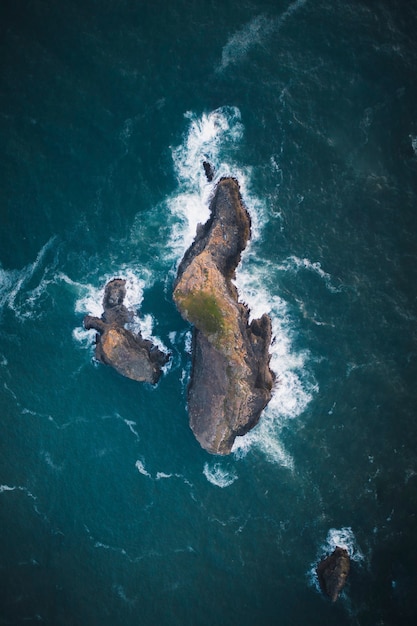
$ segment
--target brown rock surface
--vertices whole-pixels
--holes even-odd
[[[336,601],[346,582],[350,569],[350,559],[347,550],[340,547],[336,547],[332,554],[327,557],[320,562],[317,567],[317,574],[321,589],[334,602]]]
[[[141,335],[132,332],[124,327],[134,316],[123,304],[125,296],[125,281],[121,279],[114,279],[106,285],[103,301],[104,312],[100,318],[89,316],[84,317],[84,325],[86,329],[93,329],[97,330],[95,354],[97,360],[111,366],[121,374],[136,381],[147,382],[154,384],[159,380],[161,373],[161,367],[169,360],[169,356],[161,351],[148,340],[143,339]]]
[[[194,242],[185,255],[180,265],[174,289],[174,300],[183,317],[194,325],[193,340],[193,365],[188,394],[188,404],[190,425],[197,439],[205,450],[215,454],[230,454],[235,437],[244,434],[256,425],[264,408],[270,399],[275,374],[269,368],[269,348],[271,340],[271,324],[269,316],[265,315],[249,324],[249,309],[243,304],[238,302],[238,293],[232,282],[241,254],[250,236],[250,218],[242,202],[237,181],[232,178],[224,178],[219,181],[211,206],[211,216],[205,226],[199,226]]]

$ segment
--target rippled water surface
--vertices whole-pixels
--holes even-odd
[[[0,128],[3,156],[0,174],[0,428],[0,623],[7,624],[38,622],[54,625],[322,625],[407,626],[416,623],[417,485],[416,365],[417,83],[417,5],[389,0],[370,2],[314,1],[192,2],[3,0],[0,6],[1,49]],[[201,449],[188,426],[186,394],[191,362],[191,333],[172,303],[172,285],[180,259],[192,241],[198,222],[205,222],[216,181],[225,174],[237,177],[252,220],[252,237],[235,277],[239,292],[255,317],[270,313],[274,335],[270,361],[279,382],[257,428],[236,442],[230,457],[212,457]],[[94,334],[82,328],[84,314],[100,315],[104,284],[116,275],[127,280],[127,304],[136,313],[132,325],[173,355],[156,388],[126,379],[93,359]],[[319,591],[315,574],[317,561],[339,544],[351,555],[351,574],[342,595],[334,606]],[[215,181],[207,183],[202,166],[207,159],[215,169]]]

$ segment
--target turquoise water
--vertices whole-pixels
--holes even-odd
[[[0,471],[0,620],[1,624],[112,625],[407,625],[416,623],[417,486],[416,363],[416,209],[417,187],[416,44],[417,10],[415,3],[318,1],[186,2],[3,0],[0,6],[1,49],[0,128],[2,147],[0,257],[0,390],[1,440]],[[241,295],[256,316],[269,311],[275,331],[270,360],[279,382],[257,428],[237,441],[230,457],[212,457],[200,448],[187,424],[186,390],[190,371],[190,328],[177,313],[170,294],[177,266],[199,223],[205,220],[214,186],[205,180],[202,160],[211,161],[217,176],[236,175],[253,222],[253,236],[235,278]],[[137,314],[133,325],[173,354],[156,388],[127,380],[93,359],[93,333],[82,330],[84,314],[100,315],[104,285],[113,276],[127,279],[129,305]],[[335,606],[319,593],[313,569],[318,560],[336,545],[346,545],[352,557],[351,578]]]

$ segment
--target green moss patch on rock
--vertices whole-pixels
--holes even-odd
[[[178,306],[184,314],[190,323],[196,326],[198,329],[207,334],[223,333],[225,326],[223,314],[216,297],[213,293],[201,290],[199,291],[192,291],[185,294],[178,290],[175,294],[175,299]]]

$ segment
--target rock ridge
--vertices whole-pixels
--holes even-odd
[[[238,300],[238,292],[232,280],[251,233],[250,217],[242,201],[238,181],[231,177],[219,179],[210,207],[211,213],[206,224],[198,226],[194,242],[186,252],[179,266],[174,288],[173,298],[182,316],[193,325],[192,371],[188,392],[188,409],[191,428],[202,447],[212,454],[230,454],[236,436],[244,435],[258,423],[262,411],[270,400],[275,377],[269,366],[269,349],[272,334],[270,317],[265,314],[259,319],[249,323],[249,308]]]

